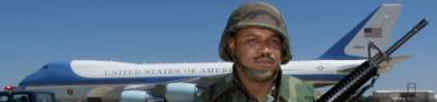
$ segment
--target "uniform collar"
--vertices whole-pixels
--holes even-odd
[[[244,87],[239,78],[237,74],[238,74],[235,67],[235,63],[233,66],[233,72],[230,74],[225,76],[225,78],[224,78],[217,83],[215,84],[221,84],[216,86],[221,86],[216,88],[219,90],[215,91],[219,93],[214,95],[217,95],[212,97],[214,100],[220,96],[222,94],[228,91],[237,90],[241,92],[244,95],[251,100],[255,100],[257,99],[248,94],[246,87]],[[269,94],[275,98],[280,98],[278,99],[282,101],[286,101],[288,100],[287,95],[288,95],[288,91],[287,91],[289,87],[287,85],[283,85],[287,83],[288,83],[286,79],[288,78],[282,78],[282,72],[280,69],[279,72],[276,78],[275,79],[275,83],[271,92]]]

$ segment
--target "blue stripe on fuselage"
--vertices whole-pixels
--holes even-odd
[[[191,78],[202,77],[200,76],[173,76],[151,77],[143,77],[121,78],[89,78],[81,77],[74,73],[71,68],[71,61],[64,62],[60,62],[50,63],[44,66],[38,71],[26,77],[19,85],[23,87],[30,86],[55,85],[87,85],[110,84],[141,84],[162,83],[174,81],[183,80]],[[345,75],[329,74],[297,74],[293,76],[303,80],[310,81],[338,81],[342,79]]]
[[[60,62],[50,63],[46,65],[45,65],[38,71],[26,77],[19,85],[21,86],[36,85],[36,86],[43,85],[76,85],[97,84],[136,84],[155,83],[172,81],[197,77],[195,76],[189,76],[167,77],[146,77],[124,78],[87,78],[79,76],[72,71],[71,65],[71,61],[66,61],[68,62]]]
[[[298,74],[296,75],[292,75],[292,76],[300,79],[306,81],[339,81],[345,77],[345,75],[333,74]]]

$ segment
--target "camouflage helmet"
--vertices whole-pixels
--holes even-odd
[[[228,51],[228,46],[227,41],[233,36],[232,34],[236,33],[239,29],[250,26],[260,27],[272,30],[280,35],[283,41],[281,55],[281,64],[285,64],[290,61],[292,57],[290,50],[288,36],[288,32],[284,21],[278,9],[271,5],[267,3],[261,2],[251,2],[253,3],[248,3],[241,6],[237,9],[233,11],[229,18],[226,26],[222,34],[221,41],[219,47],[219,54],[221,58],[226,61],[234,61],[231,52]]]

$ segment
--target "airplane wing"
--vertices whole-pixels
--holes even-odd
[[[380,73],[386,73],[390,71],[396,63],[399,63],[404,61],[412,57],[410,56],[405,55],[401,56],[395,56],[391,58],[390,59],[388,62],[384,62],[380,64],[380,67],[378,71]],[[350,68],[339,70],[338,73],[345,73],[345,74],[350,72],[355,69],[353,68],[355,67],[350,67]]]
[[[411,56],[405,55],[403,56],[395,56],[393,57],[389,60],[380,64],[380,68],[378,69],[378,73],[382,73],[383,74],[388,72],[392,70],[393,66],[397,63],[403,62],[404,61],[410,58],[411,58]]]

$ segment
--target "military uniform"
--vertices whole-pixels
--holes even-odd
[[[247,27],[256,27],[268,29],[277,34],[281,39],[281,59],[280,64],[286,64],[293,58],[290,50],[287,27],[283,18],[278,9],[267,3],[258,2],[242,5],[231,14],[228,20],[228,22],[222,34],[221,41],[219,45],[219,57],[225,61],[236,62],[238,57],[230,50],[228,42],[240,29]],[[196,102],[258,102],[253,96],[249,95],[247,89],[238,78],[236,69],[234,66],[232,74],[221,76],[215,80],[212,84],[199,87],[201,89],[195,98]],[[278,72],[273,80],[273,86],[270,91],[266,96],[264,102],[310,102],[314,101],[314,90],[312,86],[290,76],[282,76],[280,67]],[[214,79],[205,79],[209,81]]]
[[[195,102],[257,102],[254,98],[249,95],[244,87],[235,74],[229,74],[221,78],[217,78],[219,79],[205,89],[199,92],[195,99]],[[315,98],[314,93],[315,93],[314,89],[311,85],[293,77],[285,76],[278,76],[276,86],[272,90],[268,96],[265,102],[273,102],[274,99],[277,102],[313,102]]]

